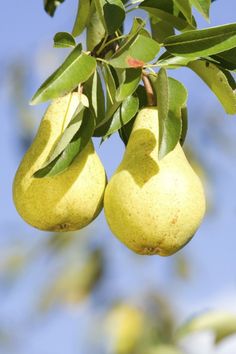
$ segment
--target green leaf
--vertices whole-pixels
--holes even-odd
[[[102,72],[105,83],[106,99],[106,111],[104,115],[98,120],[96,124],[96,128],[94,132],[94,136],[104,136],[109,128],[112,116],[121,104],[121,102],[116,101],[116,85],[112,70],[111,69],[108,65],[104,64]]]
[[[181,108],[181,118],[182,124],[181,124],[182,126],[180,140],[180,144],[183,145],[185,141],[187,133],[188,127],[188,111],[186,106],[185,106]]]
[[[59,97],[59,96],[71,91],[80,83],[85,81],[92,75],[96,68],[96,59],[91,56],[81,52],[81,44],[79,44],[69,55],[61,66],[42,84],[31,100],[31,104],[36,104],[47,101],[47,100]]]
[[[157,62],[156,63],[159,67],[170,68],[172,69],[182,67],[180,66],[185,66],[193,59],[179,56],[175,56],[171,54],[166,51],[159,57]]]
[[[162,143],[160,148],[159,155],[160,157],[164,157],[167,153],[173,150],[181,137],[182,125],[182,111],[183,107],[186,107],[187,99],[187,91],[183,84],[176,80],[172,78],[168,78],[169,88],[169,107],[168,118],[165,122],[163,133]]]
[[[196,26],[194,22],[190,24],[188,22],[181,13],[176,16],[175,13],[174,9],[173,2],[172,0],[145,0],[138,6],[142,9],[146,11],[153,17],[168,23],[170,25],[181,31],[184,31],[190,29],[194,29]]]
[[[182,13],[189,23],[190,24],[192,24],[192,13],[191,6],[189,0],[173,0],[175,4]]]
[[[139,34],[132,42],[127,43],[119,49],[111,59],[110,63],[113,67],[122,68],[138,68],[142,67],[147,63],[153,60],[159,52],[160,48],[159,44],[154,40],[148,37]]]
[[[75,47],[76,45],[75,39],[74,38],[70,33],[66,32],[58,32],[54,37],[54,47],[60,48]]]
[[[100,76],[97,70],[96,70],[92,76],[85,83],[83,87],[83,91],[86,96],[88,97],[89,101],[89,105],[93,110],[95,116],[98,123],[103,119],[104,119],[105,113],[105,102],[104,93]]]
[[[236,48],[232,48],[232,49],[219,53],[215,55],[212,55],[212,58],[218,62],[224,69],[231,70],[236,70]]]
[[[179,35],[169,37],[164,40],[164,45],[167,50],[174,55],[178,55],[188,57],[196,58],[200,56],[207,56],[221,52],[236,47],[236,24],[228,24],[228,25],[212,27],[207,29],[190,31],[184,33]]]
[[[84,112],[84,108],[85,108],[82,103],[80,103],[69,124],[66,128],[56,145],[56,146],[53,151],[49,158],[44,165],[43,165],[41,169],[51,164],[65,149],[75,135],[79,129],[82,123],[83,116]]]
[[[220,341],[226,337],[235,333],[236,333],[236,316],[230,313],[222,312],[210,312],[195,317],[188,321],[187,323],[180,327],[176,334],[177,338],[181,338],[194,332],[199,331],[214,331],[216,343]]]
[[[75,37],[80,35],[86,27],[89,22],[90,16],[91,6],[90,1],[86,0],[78,0],[78,8],[75,21],[72,32],[73,36],[75,36]]]
[[[47,13],[51,16],[53,16],[57,8],[60,4],[64,2],[64,0],[44,0],[44,8]]]
[[[93,134],[94,129],[95,125],[95,120],[91,110],[89,108],[85,107],[83,114],[82,122],[78,130],[75,134],[70,142],[59,156],[51,162],[46,166],[38,170],[34,175],[34,177],[40,178],[45,176],[49,177],[50,176],[54,176],[62,172],[67,168],[68,168],[73,161],[76,157],[84,148],[87,145]]]
[[[159,157],[162,157],[163,153],[163,136],[166,123],[167,118],[168,120],[169,104],[169,86],[167,74],[165,69],[161,68],[159,72],[157,77],[156,84],[156,88],[157,104],[158,108],[159,130]],[[165,156],[165,151],[164,154]]]
[[[175,34],[174,27],[170,24],[164,21],[160,20],[155,20],[152,16],[150,19],[150,22],[152,34],[153,40],[154,38],[157,42],[161,43],[165,40],[164,39],[170,36]]]
[[[103,0],[104,4],[103,9],[105,21],[108,34],[112,34],[121,27],[124,21],[125,17],[125,10],[122,1],[118,0]]]
[[[191,4],[201,13],[206,20],[209,20],[209,9],[210,11],[211,0],[190,0]]]
[[[162,131],[161,132],[162,138],[160,142],[159,153],[159,157],[162,158],[168,153],[174,149],[181,137],[182,123],[182,108],[186,106],[187,98],[187,91],[183,85],[178,81],[174,79],[169,77],[168,79],[168,117],[161,122],[162,126],[161,127]],[[150,76],[151,81],[155,92],[159,87],[159,91],[162,90],[160,82],[158,86],[156,80],[151,74]],[[167,103],[163,103],[164,109],[167,104]],[[164,85],[167,85],[163,78]],[[164,96],[161,100],[165,101]],[[159,93],[159,101],[160,97],[161,93]],[[164,91],[163,96],[166,95]],[[158,100],[158,93],[157,98]]]
[[[87,48],[89,51],[93,51],[96,46],[101,42],[105,35],[105,28],[92,2],[92,8],[90,16],[90,20],[87,27],[87,33],[86,40]]]
[[[129,96],[132,95],[138,86],[141,79],[142,71],[141,69],[126,69],[125,72],[125,76],[123,81],[119,87],[116,93],[116,100],[121,101],[122,101]]]
[[[146,24],[146,23],[142,18],[136,17],[135,17],[133,21],[132,27],[129,33],[129,38],[132,39],[132,37],[136,35],[141,32],[143,28],[144,30],[144,28]]]
[[[217,66],[205,60],[196,60],[188,64],[188,67],[194,71],[208,86],[214,93],[217,97],[228,114],[236,114],[236,93],[231,87],[226,76],[222,70]]]
[[[133,126],[136,116],[134,116],[129,122],[124,125],[119,129],[119,133],[120,137],[125,145],[127,145],[129,138],[130,135],[132,131]],[[139,103],[139,110],[140,110],[148,105],[146,91],[143,85],[139,85],[136,90],[135,92],[135,96],[138,97]]]
[[[135,93],[135,94],[139,99],[139,109],[143,109],[141,108],[147,107],[148,104],[147,100],[147,96],[145,87],[143,85],[139,85],[136,90]]]
[[[111,71],[108,65],[106,64],[104,64],[102,73],[103,73],[104,80],[106,85],[106,96],[107,106],[107,110],[114,104],[116,95],[116,87],[115,80]]]
[[[99,17],[101,21],[102,22],[107,34],[113,34],[116,30],[120,28],[125,18],[125,11],[124,6],[121,0],[94,0],[95,4]]]
[[[138,98],[133,96],[128,96],[122,103],[113,116],[109,128],[104,137],[105,138],[118,131],[121,127],[127,123],[134,117],[137,112],[139,108],[139,102]]]

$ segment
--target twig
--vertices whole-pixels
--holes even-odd
[[[156,105],[154,91],[153,93],[153,89],[147,74],[144,72],[143,71],[142,78],[146,92],[147,98],[148,106],[154,106]]]

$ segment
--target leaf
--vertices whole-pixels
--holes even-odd
[[[45,176],[49,177],[50,176],[54,176],[62,172],[67,168],[68,168],[73,161],[76,157],[84,148],[88,143],[93,134],[94,129],[95,125],[95,121],[94,116],[89,108],[85,107],[83,114],[82,122],[78,130],[64,150],[60,155],[46,166],[42,168],[35,172],[34,177],[40,178]]]
[[[53,16],[57,8],[60,4],[64,2],[64,0],[44,0],[44,8],[47,13],[51,16]]]
[[[215,336],[215,341],[218,342],[230,335],[236,333],[236,316],[230,313],[224,312],[209,312],[195,317],[190,320],[185,324],[179,328],[176,334],[176,338],[181,338],[194,332],[199,331],[204,331],[209,330],[214,332]]]
[[[139,68],[143,67],[146,63],[151,61],[155,58],[159,51],[160,47],[158,43],[154,40],[145,36],[139,34],[132,43],[127,43],[119,49],[111,59],[110,63],[113,67],[120,68]]]
[[[155,18],[163,21],[181,31],[190,30],[188,29],[193,29],[196,27],[195,23],[189,24],[187,20],[180,14],[177,16],[175,15],[174,10],[173,1],[171,0],[143,0],[139,6],[142,9],[148,12],[151,16]]]
[[[66,32],[58,32],[54,37],[54,47],[60,48],[75,47],[76,45],[75,39],[74,38],[70,33]]]
[[[93,51],[96,46],[101,42],[105,35],[105,29],[103,23],[100,18],[92,2],[92,8],[90,16],[90,20],[87,27],[87,33],[86,40],[87,48],[89,51]]]
[[[133,21],[132,27],[129,33],[129,38],[132,39],[132,37],[137,35],[141,30],[145,28],[146,23],[142,18],[136,17],[135,17]]]
[[[79,106],[77,108],[75,113],[74,113],[72,118],[69,124],[66,128],[56,145],[56,146],[52,153],[50,157],[42,167],[41,169],[49,165],[62,153],[78,131],[82,123],[83,116],[84,112],[83,112],[85,107],[84,107],[82,103],[80,102]]]
[[[86,0],[78,0],[78,8],[75,21],[72,32],[73,36],[75,37],[80,35],[86,27],[89,21],[90,17],[91,6],[90,1]]]
[[[236,93],[231,87],[224,72],[217,66],[205,60],[197,60],[189,63],[188,66],[191,69],[203,80],[214,93],[217,97],[228,114],[236,114]]]
[[[181,118],[182,124],[181,124],[182,126],[180,140],[180,144],[183,145],[185,141],[187,133],[188,127],[188,111],[186,106],[185,106],[181,108]]]
[[[137,112],[139,108],[139,102],[138,98],[133,96],[129,96],[129,97],[125,99],[122,103],[122,104],[117,110],[113,116],[109,128],[104,137],[105,138],[118,131],[121,127],[127,123],[134,117]]]
[[[211,2],[211,0],[190,0],[191,4],[201,13],[206,20],[209,20],[209,13]]]
[[[113,34],[122,25],[125,18],[125,11],[124,6],[121,0],[94,0],[95,4],[99,17],[101,21],[102,22],[107,34]]]
[[[175,34],[174,27],[170,24],[164,21],[160,20],[155,20],[152,16],[150,19],[150,22],[152,34],[153,40],[154,38],[157,42],[162,43],[166,37],[168,37]]]
[[[108,34],[112,34],[121,27],[124,21],[125,17],[125,10],[122,1],[118,0],[108,0],[104,1],[104,3],[103,10]]]
[[[92,75],[96,68],[96,59],[91,56],[81,52],[81,43],[75,47],[75,48],[69,55],[61,66],[43,83],[33,97],[30,103],[34,105],[39,103],[44,102],[50,99],[56,98],[72,90],[80,83],[85,81]]]
[[[189,23],[190,24],[192,24],[192,13],[191,6],[189,0],[173,0],[175,4],[182,13]]]
[[[159,156],[161,157],[163,153],[163,147],[162,149],[163,141],[163,135],[166,123],[167,118],[168,120],[169,104],[169,86],[167,74],[165,69],[161,68],[159,72],[157,77],[156,84],[156,88],[157,104],[158,108],[159,130]]]
[[[93,109],[96,120],[99,123],[103,118],[104,120],[105,112],[105,102],[104,93],[100,76],[97,70],[96,70],[92,76],[85,83],[83,87],[83,91],[88,98],[89,100],[89,106]]]
[[[119,133],[120,137],[125,145],[127,145],[132,129],[136,116],[134,116],[129,122],[124,125],[119,129]],[[139,103],[139,110],[145,107],[147,107],[148,103],[147,102],[147,98],[146,91],[143,85],[139,85],[136,90],[135,92],[135,96],[138,97]]]
[[[168,80],[168,117],[163,121],[162,134],[162,138],[160,143],[159,152],[159,157],[162,158],[168,153],[173,150],[181,137],[182,123],[182,108],[186,106],[187,98],[187,91],[183,85],[178,81],[174,79],[169,77]],[[150,75],[150,78],[155,91],[156,91],[157,87],[156,79]]]
[[[212,55],[212,58],[216,60],[222,67],[228,70],[236,70],[236,48],[232,48],[232,49],[222,52],[219,53],[215,55]]]
[[[164,40],[164,45],[167,50],[174,55],[178,55],[182,56],[195,58],[201,56],[208,56],[214,54],[236,47],[236,24],[227,24],[229,25],[218,26],[200,30],[189,31],[179,35],[169,37]]]
[[[106,64],[104,64],[102,73],[103,73],[104,80],[106,84],[106,94],[107,106],[107,110],[114,104],[116,93],[116,87],[115,80],[111,71],[108,65]]]
[[[116,100],[121,101],[122,101],[129,96],[133,94],[139,84],[140,80],[141,80],[142,70],[140,69],[126,69],[125,72],[125,76],[123,81],[119,87],[116,93]]]
[[[187,91],[183,85],[178,81],[174,79],[169,77],[168,80],[168,114],[167,118],[163,120],[159,120],[159,125],[162,131],[161,132],[162,137],[160,142],[159,149],[159,158],[162,158],[174,149],[181,137],[182,123],[182,108],[186,106],[187,98]],[[164,78],[160,80],[158,85],[156,81],[150,74],[150,78],[153,85],[155,92],[159,88],[161,91],[161,83],[162,81],[166,87],[166,82]],[[166,112],[167,103],[165,103],[167,93],[164,93],[165,97],[162,97],[163,102],[162,104]],[[159,101],[161,96],[159,92]],[[158,101],[158,94],[157,99]]]
[[[171,54],[166,51],[159,57],[157,62],[156,63],[159,67],[174,68],[178,68],[182,66],[185,66],[193,59],[179,56],[175,56]]]

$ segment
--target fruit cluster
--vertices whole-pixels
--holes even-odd
[[[161,160],[158,156],[158,107],[148,107],[141,109],[136,118],[123,159],[112,178],[108,183],[103,165],[95,151],[91,140],[66,170],[58,174],[41,178],[36,177],[35,173],[44,165],[71,119],[81,100],[81,95],[75,91],[53,101],[45,113],[34,141],[22,160],[15,177],[13,188],[13,196],[16,208],[25,221],[38,229],[50,231],[66,231],[79,230],[92,222],[104,207],[106,219],[114,235],[129,248],[138,254],[147,255],[158,254],[164,256],[173,254],[185,245],[192,237],[201,223],[205,210],[205,197],[201,182],[189,164],[182,149],[179,144]]]

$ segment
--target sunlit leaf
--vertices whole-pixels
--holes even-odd
[[[159,44],[154,40],[148,37],[139,34],[132,42],[127,43],[119,49],[111,59],[109,63],[113,66],[119,68],[138,68],[142,67],[147,63],[153,60],[159,52],[160,48]]]
[[[223,71],[217,66],[207,61],[203,60],[197,60],[189,63],[188,66],[191,69],[205,82],[218,98],[225,110],[229,114],[236,114],[236,92],[232,88],[228,81],[227,77]]]
[[[88,143],[93,134],[94,129],[95,125],[95,118],[92,112],[89,108],[85,107],[83,114],[82,122],[78,130],[75,134],[72,139],[66,147],[59,156],[47,165],[36,172],[33,176],[39,178],[47,176],[54,176],[62,172],[67,168],[68,168],[73,161],[82,151]]]
[[[83,31],[87,25],[89,21],[90,17],[91,5],[90,1],[86,0],[78,0],[78,8],[75,21],[72,32],[73,36],[79,36]]]
[[[191,4],[208,20],[209,18],[209,13],[211,2],[211,0],[190,0]]]
[[[175,56],[171,54],[166,51],[159,57],[157,62],[156,63],[159,67],[170,68],[178,68],[182,66],[185,66],[193,59],[179,56]]]
[[[73,90],[77,86],[81,83],[85,81],[92,75],[96,68],[96,59],[89,55],[81,51],[81,43],[75,47],[75,48],[69,55],[61,66],[45,81],[37,91],[31,100],[31,104],[37,104],[46,101],[50,99],[56,98],[69,92]]]
[[[175,4],[182,13],[189,23],[192,24],[192,13],[191,6],[189,0],[173,0]]]
[[[145,0],[138,6],[142,9],[148,12],[151,16],[155,18],[163,21],[181,31],[192,29],[196,27],[194,20],[190,25],[188,22],[183,16],[175,14],[172,0]]]
[[[169,37],[164,40],[164,46],[171,54],[195,58],[201,56],[207,56],[231,49],[236,47],[236,23],[218,26],[205,29],[189,31],[179,35]]]

